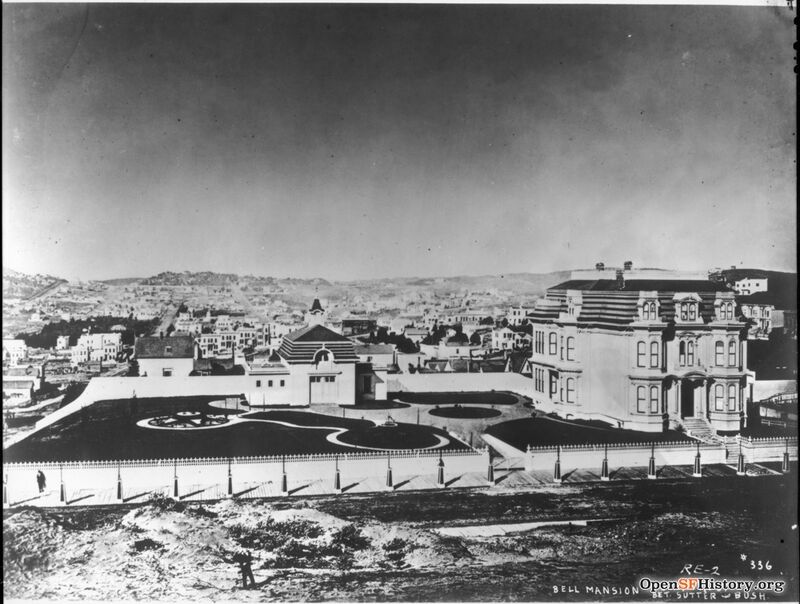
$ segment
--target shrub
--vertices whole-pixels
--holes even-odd
[[[134,554],[149,550],[159,550],[164,549],[163,544],[150,538],[145,538],[136,540],[132,543],[131,547]]]
[[[271,517],[261,521],[254,526],[238,524],[231,526],[229,530],[231,536],[240,545],[245,548],[275,550],[285,543],[290,539],[313,539],[319,537],[322,533],[322,529],[315,523],[302,520],[290,520],[282,522],[276,522]]]
[[[147,503],[153,509],[163,512],[173,511],[182,512],[186,509],[186,504],[180,501],[177,501],[161,493],[153,493],[148,500]]]
[[[333,533],[331,541],[331,547],[340,550],[362,550],[369,546],[369,541],[354,524],[349,524]]]

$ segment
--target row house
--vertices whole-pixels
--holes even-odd
[[[21,360],[27,357],[27,347],[24,340],[18,339],[3,339],[2,350],[3,359],[2,360],[4,365],[17,366]]]
[[[524,306],[513,307],[509,308],[506,317],[508,325],[517,327],[522,325],[523,322],[527,320],[528,314],[534,310],[532,306]]]
[[[615,280],[600,272],[592,279],[573,279],[550,288],[537,303],[530,319],[534,329],[531,361],[534,383],[534,402],[540,407],[566,417],[601,420],[626,428],[655,432],[690,424],[692,419],[711,429],[733,433],[745,425],[748,374],[745,323],[738,318],[734,293],[700,275],[693,279],[659,270],[658,276],[626,269],[617,271]]]
[[[122,351],[121,333],[105,333],[83,334],[79,337],[75,346],[70,349],[71,355],[71,361],[73,365],[77,365],[81,363],[110,361],[115,361]]]

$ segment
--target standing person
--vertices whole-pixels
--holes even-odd
[[[250,582],[250,587],[255,587],[256,583],[252,571],[251,566],[253,558],[250,552],[243,549],[241,549],[236,552],[230,558],[223,554],[221,556],[222,560],[229,563],[235,563],[239,565],[240,570],[242,577],[242,585],[246,590],[248,587],[248,578]]]
[[[250,587],[255,587],[255,579],[251,568],[252,560],[252,556],[248,550],[242,550],[233,555],[233,561],[239,564],[240,569],[242,576],[243,588],[248,588],[248,578],[250,582]]]
[[[40,494],[44,492],[46,487],[46,479],[44,473],[39,469],[36,476],[39,492]]]

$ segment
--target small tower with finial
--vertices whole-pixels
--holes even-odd
[[[320,325],[324,324],[327,315],[321,305],[318,295],[318,288],[315,288],[315,297],[310,309],[306,314],[306,322],[309,326]]]

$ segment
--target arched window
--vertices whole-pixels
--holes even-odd
[[[549,355],[557,355],[557,344],[558,336],[554,331],[549,334]]]
[[[735,340],[730,340],[728,344],[728,364],[731,368],[736,366],[737,349],[737,345]]]
[[[654,302],[650,302],[649,307],[650,305],[650,319],[654,321],[658,320],[657,307],[656,303]]]
[[[724,388],[722,384],[716,384],[714,392],[715,410],[720,411],[724,411],[724,398],[725,394],[724,392]]]
[[[646,357],[646,343],[641,341],[637,343],[637,367],[645,367]]]
[[[687,366],[694,366],[695,348],[695,344],[692,340],[687,343]]]
[[[730,321],[734,319],[734,311],[735,307],[734,303],[730,302],[727,305],[727,317]]]
[[[650,386],[650,413],[657,413],[659,410],[659,388],[656,386]]]
[[[653,369],[659,367],[659,350],[660,346],[659,342],[651,342],[650,347],[650,365]]]
[[[720,366],[724,365],[724,343],[721,341],[717,341],[715,344],[715,365]]]
[[[647,403],[646,396],[646,390],[644,386],[637,386],[637,412],[642,413],[646,413],[647,408],[646,407]]]
[[[642,316],[643,320],[648,321],[650,320],[650,307],[649,303],[645,302],[643,305],[642,310]]]
[[[682,321],[684,321],[688,320],[688,304],[684,304],[686,303],[680,305],[680,317]]]
[[[728,387],[728,410],[733,412],[736,408],[737,396],[737,388],[735,384],[730,384]]]
[[[574,378],[568,378],[566,383],[567,397],[567,403],[575,403],[575,382]]]
[[[682,367],[686,365],[686,342],[680,340],[679,345],[679,363]]]
[[[323,349],[317,352],[314,358],[315,365],[321,362],[326,362],[330,360],[330,354],[328,350]]]
[[[688,307],[688,316],[690,321],[694,321],[696,318],[696,314],[697,308],[695,303],[689,303]]]
[[[566,352],[568,361],[574,361],[575,343],[575,337],[569,336],[566,341]]]

